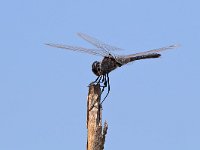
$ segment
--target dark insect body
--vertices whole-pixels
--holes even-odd
[[[97,61],[95,61],[92,65],[92,70],[93,72],[97,77],[95,81],[90,84],[98,84],[103,83],[102,88],[102,94],[106,86],[107,88],[108,86],[108,91],[101,103],[105,100],[108,95],[110,91],[110,87],[109,78],[108,74],[112,71],[119,67],[120,67],[126,64],[137,60],[154,58],[158,58],[161,56],[160,52],[170,49],[176,48],[178,46],[176,45],[172,45],[165,47],[160,48],[147,51],[139,53],[128,55],[117,55],[117,56],[110,51],[116,51],[121,49],[104,43],[88,35],[81,33],[77,33],[80,37],[93,45],[97,47],[97,49],[91,49],[80,47],[66,45],[56,44],[45,44],[54,47],[59,48],[76,51],[100,56],[104,57],[102,61],[101,62]]]

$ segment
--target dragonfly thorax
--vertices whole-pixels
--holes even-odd
[[[96,76],[100,76],[101,74],[101,63],[97,61],[93,62],[92,66],[92,70],[93,72]]]
[[[94,74],[98,76],[105,75],[109,73],[113,70],[117,68],[117,67],[121,67],[123,65],[119,64],[118,63],[113,57],[104,57],[104,58],[101,62],[95,61],[92,65],[92,70]]]

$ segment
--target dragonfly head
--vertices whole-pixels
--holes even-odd
[[[101,71],[100,62],[96,61],[92,64],[92,69],[93,73],[97,76],[100,76],[101,75]]]

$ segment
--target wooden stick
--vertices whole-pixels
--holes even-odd
[[[88,133],[87,136],[87,150],[104,150],[105,136],[107,133],[108,125],[106,121],[105,120],[103,131],[102,133],[102,109],[100,101],[101,95],[101,89],[99,84],[96,85],[90,85],[89,90],[87,102],[87,125],[86,123]]]

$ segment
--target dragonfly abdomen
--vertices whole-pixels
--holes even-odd
[[[131,58],[130,57],[130,61],[133,61],[143,59],[157,58],[158,58],[162,55],[157,53],[153,53],[151,54],[142,55],[138,56],[135,56]]]

